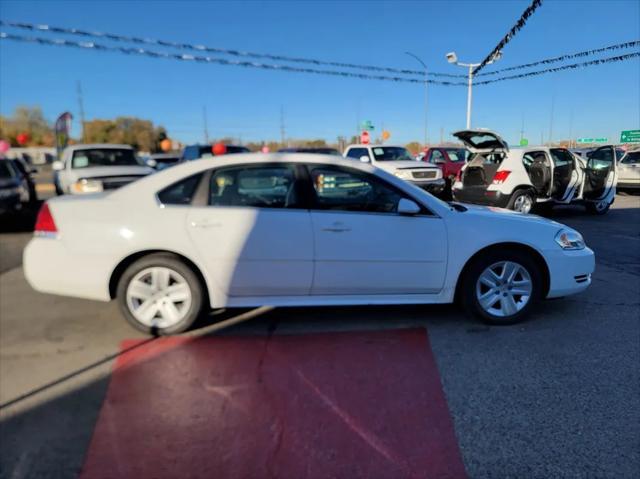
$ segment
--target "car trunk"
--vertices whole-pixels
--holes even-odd
[[[463,188],[456,193],[456,196],[462,198],[467,201],[477,201],[485,199],[485,193],[488,187],[492,182],[495,174],[501,165],[502,157],[495,154],[485,156],[481,154],[474,154],[464,170],[462,170],[461,177]]]

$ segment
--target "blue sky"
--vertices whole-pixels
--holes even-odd
[[[7,115],[18,105],[40,105],[50,120],[69,109],[77,119],[76,81],[81,80],[87,119],[132,115],[149,119],[168,128],[170,136],[184,142],[202,141],[202,106],[207,105],[210,137],[234,136],[245,141],[280,138],[280,111],[283,107],[287,137],[335,139],[338,135],[354,135],[357,121],[368,119],[392,132],[391,142],[403,143],[424,138],[424,91],[423,86],[199,64],[2,41],[0,45],[0,113]],[[434,72],[464,73],[464,69],[447,64],[444,54],[454,49],[461,61],[481,61],[521,14],[530,1],[306,2],[137,2],[1,1],[0,17],[6,20],[49,24],[258,52],[415,69],[420,66],[403,52],[410,51],[421,57]],[[605,136],[617,141],[621,130],[640,128],[640,61],[635,60],[476,87],[474,93],[472,126],[494,128],[510,142],[518,142],[523,119],[525,134],[532,144],[548,139],[553,102],[553,138]],[[521,32],[506,47],[496,69],[573,52],[640,39],[640,1],[545,1]],[[466,87],[429,86],[429,135],[431,142],[465,126]]]

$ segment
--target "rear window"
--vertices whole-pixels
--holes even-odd
[[[132,149],[100,148],[91,149],[75,150],[72,157],[72,168],[76,169],[92,167],[113,166],[138,166],[142,165],[138,161]]]
[[[191,204],[203,173],[199,173],[197,174],[182,180],[164,189],[158,193],[158,198],[163,205],[186,205]]]

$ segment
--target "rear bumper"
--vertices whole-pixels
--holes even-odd
[[[475,204],[505,208],[508,204],[511,198],[511,194],[503,194],[499,191],[493,190],[488,190],[484,187],[466,187],[461,189],[455,188],[452,189],[452,193],[454,200],[463,203]]]
[[[35,236],[28,244],[24,251],[23,258],[23,267],[26,279],[32,288],[39,292],[106,301],[110,300],[108,280],[110,277],[111,271],[109,263],[99,258],[83,259],[68,249],[59,239],[52,237],[39,237]]]
[[[554,298],[566,296],[578,293],[587,289],[591,283],[591,276],[595,269],[595,256],[593,251],[589,247],[582,250],[568,251],[559,248],[556,250],[547,250],[543,252],[545,258],[549,269],[550,277],[550,287],[546,298]]]

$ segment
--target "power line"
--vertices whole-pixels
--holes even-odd
[[[543,64],[549,64],[576,58],[585,57],[604,52],[635,47],[640,46],[640,40],[632,41],[584,51],[571,54],[566,54],[556,57],[537,61],[525,64],[518,65],[489,72],[481,73],[477,76],[483,76],[496,75],[504,72],[528,68]]]
[[[288,56],[273,54],[266,54],[193,44],[123,35],[101,32],[39,24],[26,23],[0,20],[0,26],[22,29],[40,32],[49,32],[79,36],[89,38],[107,39],[113,41],[147,45],[155,45],[193,51],[222,54],[242,57],[319,65],[383,72],[408,75],[424,76],[424,71],[367,65]],[[456,78],[465,77],[465,75],[433,72],[429,72],[429,76]]]
[[[575,69],[590,66],[623,61],[629,60],[633,58],[640,57],[640,52],[634,52],[634,53],[594,60],[557,67],[514,75],[488,80],[477,82],[476,85],[485,85],[501,81],[524,78],[534,76],[538,76],[547,73],[551,73],[571,69]]]
[[[421,84],[427,83],[440,85],[451,86],[466,85],[462,82],[418,79],[378,75],[322,69],[317,69],[276,64],[270,64],[248,61],[241,61],[186,54],[171,53],[162,51],[147,50],[140,48],[109,46],[92,42],[79,42],[63,39],[52,39],[41,37],[19,35],[0,31],[0,40],[8,40],[46,45],[85,49],[97,51],[116,52],[131,55],[135,55],[184,61],[190,61],[231,66],[237,66],[270,70],[338,76],[362,79]]]
[[[525,10],[514,26],[510,30],[500,41],[487,57],[483,60],[479,66],[474,69],[473,75],[475,75],[494,59],[499,52],[501,52],[504,47],[526,23],[528,19],[542,3],[542,0],[533,0],[531,4]]]

